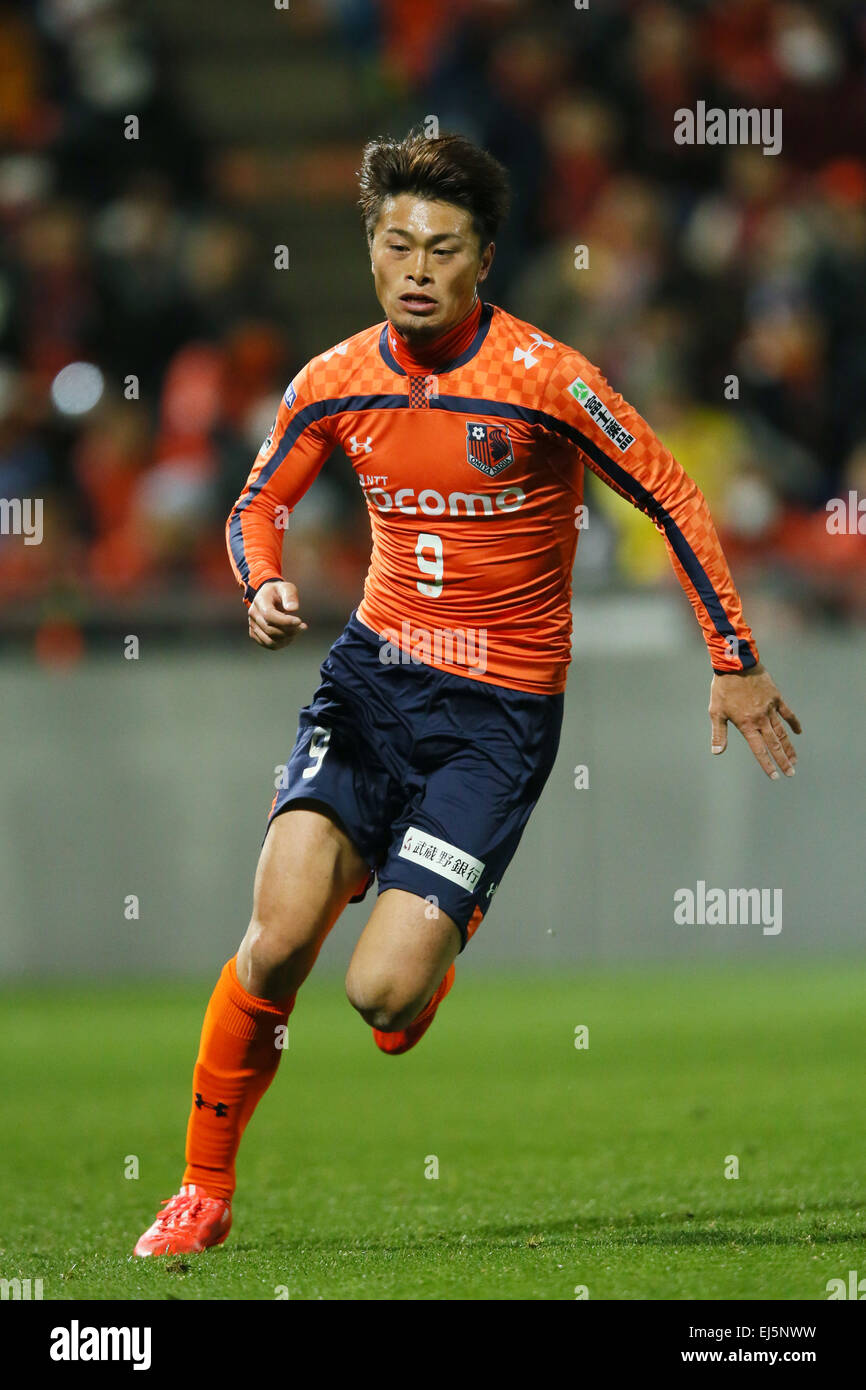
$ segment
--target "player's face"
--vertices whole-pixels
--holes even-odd
[[[371,249],[371,260],[377,297],[391,323],[408,339],[422,342],[445,331],[465,317],[475,301],[476,286],[487,276],[495,250],[492,242],[482,252],[468,211],[446,202],[430,201],[405,193],[386,198],[375,229]]]

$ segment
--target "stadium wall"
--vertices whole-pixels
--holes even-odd
[[[708,666],[698,642],[672,660],[651,653],[580,653],[572,665],[558,762],[486,920],[462,959],[467,969],[721,957],[756,959],[851,952],[861,948],[863,923],[864,744],[861,737],[864,639],[804,632],[761,654],[805,728],[797,777],[771,784],[734,731],[723,758],[709,755]],[[277,765],[289,758],[298,708],[311,698],[329,639],[312,635],[303,645],[275,655],[239,644],[238,652],[97,656],[62,674],[7,660],[0,669],[0,700],[15,737],[7,733],[0,756],[0,806],[5,830],[0,843],[0,969],[5,978],[82,975],[212,974],[235,949],[249,918],[253,874]],[[676,893],[690,888],[698,901],[711,890],[765,889],[769,916],[734,925],[676,922]],[[372,890],[365,905],[349,909],[324,947],[317,971],[342,970],[373,901]]]

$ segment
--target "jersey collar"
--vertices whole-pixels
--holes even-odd
[[[388,367],[398,375],[408,375],[450,371],[462,366],[476,355],[485,339],[491,322],[494,305],[479,300],[460,322],[425,346],[423,350],[410,346],[390,321],[386,321],[381,330],[379,341],[380,354]]]

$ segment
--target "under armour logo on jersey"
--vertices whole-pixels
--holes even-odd
[[[513,355],[513,361],[517,361],[522,360],[527,369],[537,364],[540,359],[534,356],[532,348],[526,349],[515,347]],[[536,350],[541,347],[553,348],[556,343],[545,340],[539,333],[533,333],[529,335],[533,342]]]
[[[369,454],[372,450],[371,436],[367,436],[366,442],[362,443],[358,443],[356,436],[352,435],[350,439],[353,454],[362,451]]]
[[[327,361],[336,353],[342,355],[346,355],[348,344],[344,342],[328,350],[321,355],[322,360]]]

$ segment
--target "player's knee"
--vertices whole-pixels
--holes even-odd
[[[350,969],[346,978],[346,994],[353,1007],[370,1026],[384,1032],[401,1030],[410,1024],[423,1007],[425,1000],[414,995],[410,998],[406,990],[385,979],[377,980],[365,979]]]
[[[407,1007],[395,1007],[385,1004],[369,1008],[355,1006],[361,1016],[371,1027],[383,1032],[395,1032],[406,1028],[417,1016],[424,1004],[414,1002]]]
[[[253,915],[249,924],[245,939],[251,965],[258,975],[272,975],[278,972],[292,972],[302,966],[309,952],[309,943],[292,943],[285,932],[278,923],[262,920]]]

